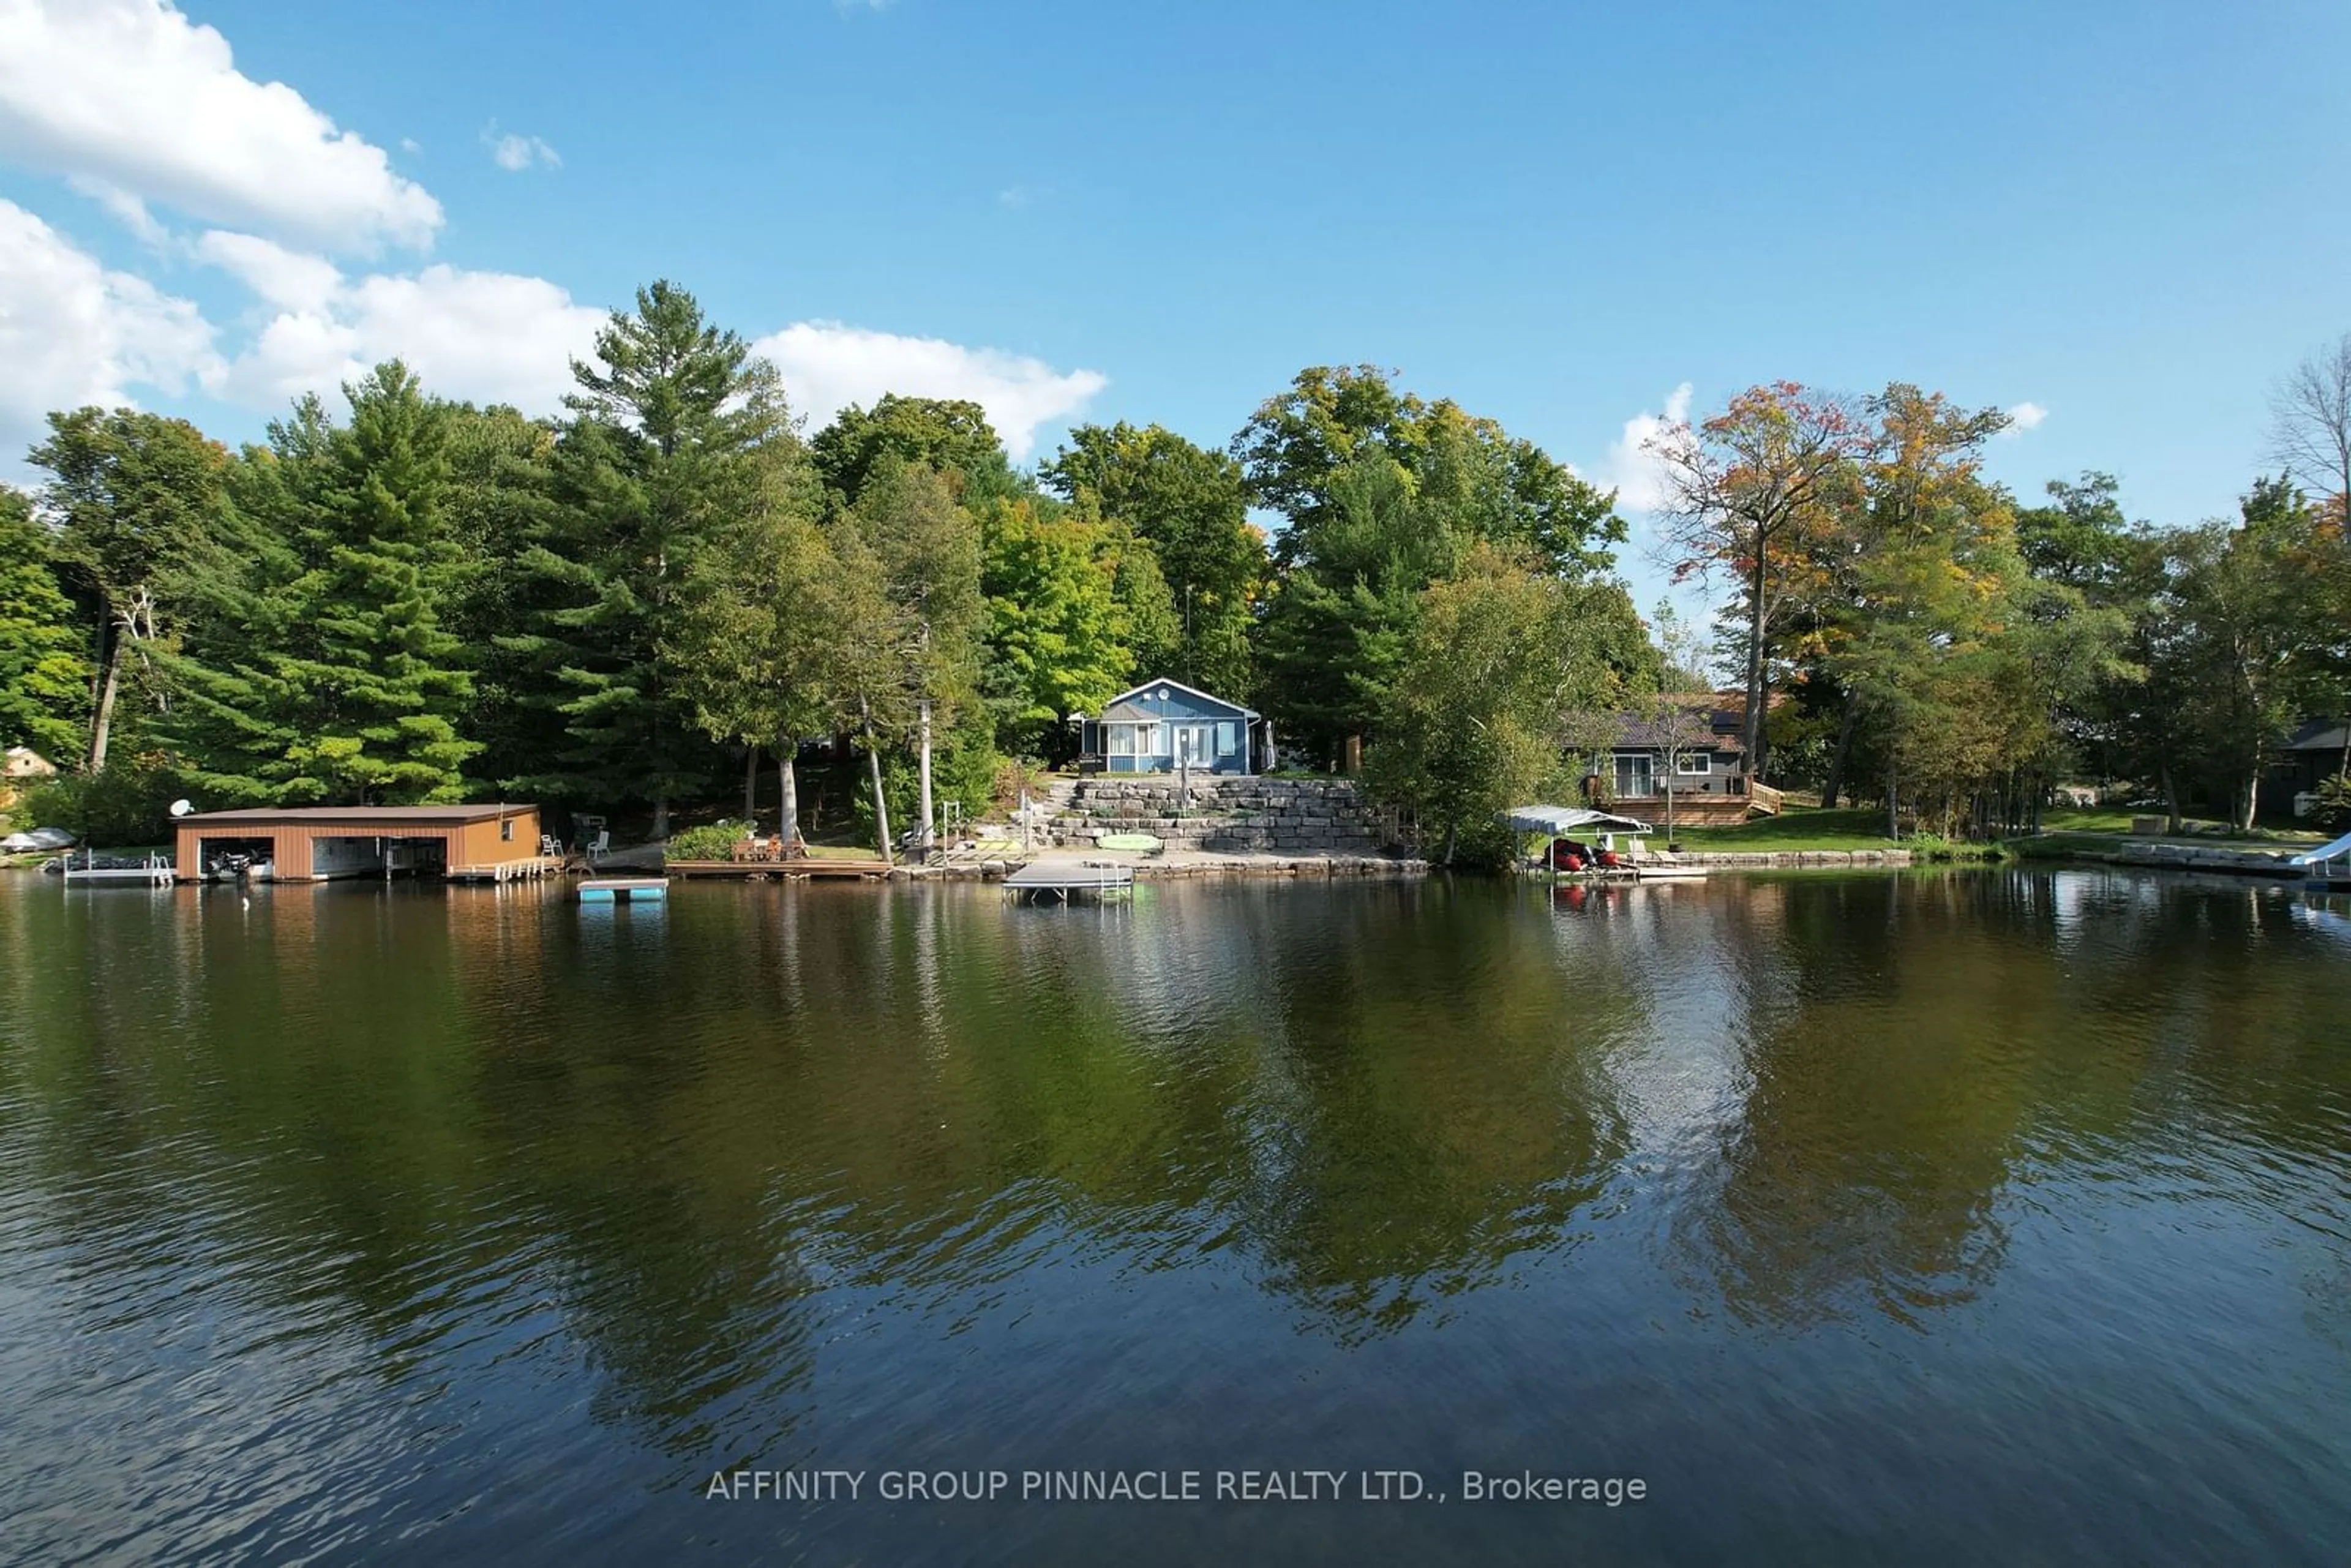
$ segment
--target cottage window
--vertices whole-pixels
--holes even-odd
[[[1237,725],[1229,720],[1217,724],[1216,746],[1218,758],[1234,756],[1238,749]]]
[[[512,819],[502,819],[500,824],[500,837],[502,841],[511,841],[514,836],[514,826]]]
[[[1683,753],[1677,761],[1677,772],[1687,775],[1709,775],[1712,770],[1712,754],[1707,752]]]
[[[1159,735],[1160,726],[1156,723],[1146,723],[1136,726],[1136,743],[1138,755],[1155,756],[1162,754]]]
[[[1118,756],[1133,756],[1135,752],[1135,727],[1130,725],[1115,724],[1106,727],[1109,743],[1109,754]]]

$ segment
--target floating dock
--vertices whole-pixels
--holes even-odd
[[[1002,885],[1015,902],[1067,903],[1084,896],[1103,899],[1132,893],[1134,878],[1134,868],[1120,864],[1092,862],[1075,864],[1034,862],[1005,876]]]
[[[611,877],[585,879],[578,884],[578,896],[582,904],[618,904],[665,901],[668,889],[667,879],[659,877]]]

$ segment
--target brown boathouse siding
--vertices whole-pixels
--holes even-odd
[[[227,811],[185,817],[176,823],[175,862],[182,880],[201,879],[204,841],[265,839],[271,841],[277,881],[309,881],[317,875],[313,848],[319,840],[347,839],[439,840],[444,845],[446,867],[484,867],[528,861],[538,855],[541,828],[537,806],[497,803],[494,805],[393,808],[326,808]]]

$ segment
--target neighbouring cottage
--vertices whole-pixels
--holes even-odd
[[[2282,746],[2276,762],[2258,785],[2259,812],[2263,819],[2280,821],[2312,817],[2316,811],[2316,792],[2322,784],[2343,770],[2346,750],[2346,725],[2340,720],[2314,719],[2303,724]]]
[[[27,747],[15,746],[6,749],[4,760],[0,760],[0,776],[13,780],[53,777],[58,772],[57,767]]]
[[[1172,773],[1181,767],[1216,775],[1252,775],[1269,740],[1263,717],[1244,706],[1161,677],[1138,685],[1113,699],[1099,716],[1072,720],[1080,728],[1080,770],[1123,774]]]
[[[1674,821],[1684,825],[1723,825],[1745,821],[1750,812],[1777,813],[1778,792],[1750,781],[1741,705],[1719,695],[1699,694],[1668,699],[1675,706],[1671,713],[1626,713],[1614,716],[1606,748],[1607,772],[1598,777],[1608,788],[1589,791],[1612,797],[1613,810],[1659,823],[1667,819],[1666,792],[1671,789]]]
[[[58,773],[57,768],[39,754],[26,747],[15,746],[6,748],[4,758],[0,758],[0,806],[14,805],[27,782],[53,777]]]

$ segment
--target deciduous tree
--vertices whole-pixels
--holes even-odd
[[[1765,717],[1769,701],[1770,641],[1796,586],[1797,534],[1825,528],[1855,484],[1856,465],[1870,451],[1876,434],[1865,410],[1849,399],[1784,382],[1750,388],[1700,424],[1675,422],[1645,444],[1662,469],[1667,495],[1662,510],[1665,554],[1677,580],[1727,573],[1734,580],[1744,630],[1742,656],[1745,699],[1743,738],[1756,777],[1769,776]]]

